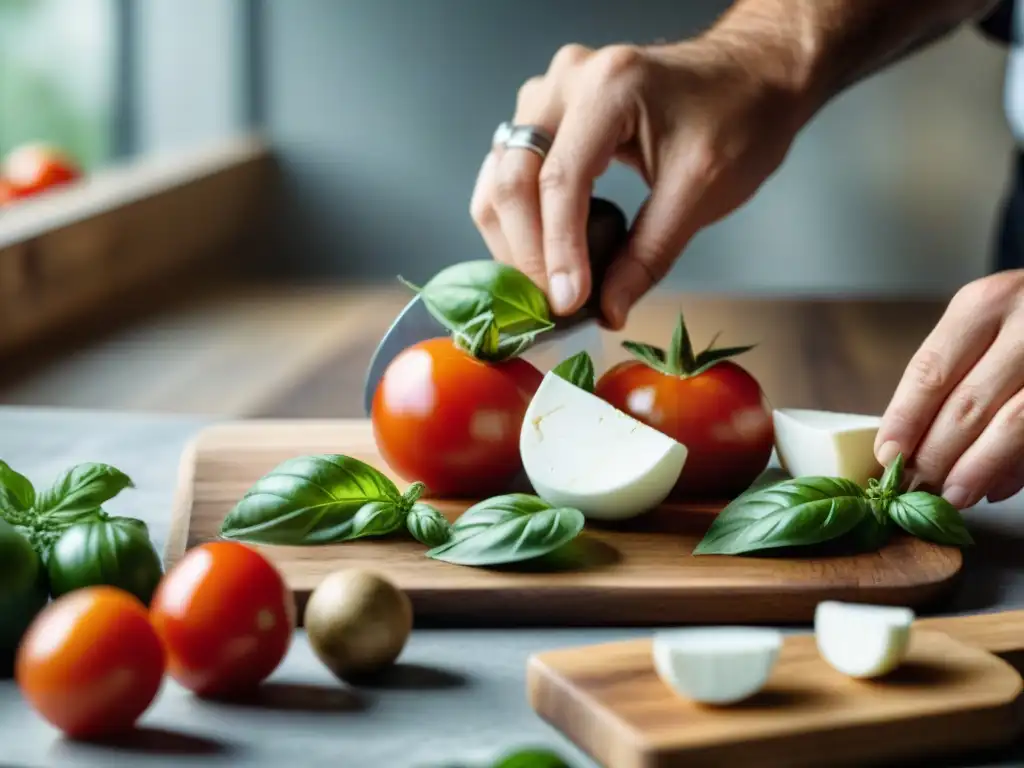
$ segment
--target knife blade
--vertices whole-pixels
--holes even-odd
[[[553,342],[564,340],[565,336],[583,325],[595,323],[600,317],[600,290],[606,271],[625,241],[628,233],[626,216],[619,206],[605,198],[591,197],[587,223],[587,244],[592,276],[592,290],[585,305],[571,316],[554,318],[554,328],[541,335],[534,346],[538,347]],[[447,330],[430,314],[420,297],[416,295],[403,308],[381,340],[370,361],[364,382],[364,409],[367,416],[371,413],[373,398],[380,380],[391,361],[405,349],[423,340],[447,334]]]

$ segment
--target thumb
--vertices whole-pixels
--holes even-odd
[[[618,330],[624,325],[629,312],[639,299],[664,278],[686,245],[698,229],[695,206],[689,203],[691,185],[677,182],[670,187],[663,183],[655,184],[650,195],[641,208],[633,224],[624,252],[609,268],[603,283],[601,301],[602,313],[611,329]]]

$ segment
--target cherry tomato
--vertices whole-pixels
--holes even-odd
[[[280,573],[264,556],[251,547],[235,542],[211,542],[193,548],[164,576],[157,588],[150,606],[151,619],[168,652],[168,672],[177,682],[201,696],[220,696],[242,694],[253,690],[278,667],[289,647],[295,625],[296,611],[292,595]]]
[[[456,347],[451,339],[442,337],[419,342],[400,353],[388,366],[375,392],[371,416],[377,448],[388,465],[407,482],[424,481],[431,496],[485,496],[503,492],[522,468],[518,445],[522,422],[530,401],[543,379],[543,374],[528,361],[518,358],[498,363],[484,363]]]
[[[74,162],[64,153],[53,147],[43,144],[25,144],[11,151],[5,159],[3,171],[6,181],[14,192],[13,197],[27,197],[76,180],[81,177],[81,172]]]
[[[154,700],[160,688],[165,669],[165,652],[149,620],[145,606],[133,595],[113,587],[95,586],[74,591],[50,603],[31,624],[19,648],[15,670],[17,684],[30,705],[51,724],[73,738],[93,738],[112,735],[130,729]]]
[[[700,498],[731,499],[747,488],[767,466],[774,445],[774,431],[770,413],[757,380],[743,368],[732,361],[724,359],[701,371],[688,375],[667,373],[639,360],[629,360],[613,366],[596,383],[595,394],[631,416],[684,444],[688,450],[686,462],[671,498]]]

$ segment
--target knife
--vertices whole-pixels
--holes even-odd
[[[542,334],[535,346],[540,346],[560,339],[583,324],[596,322],[600,317],[600,290],[606,271],[625,241],[628,233],[626,215],[616,204],[603,198],[591,197],[587,225],[587,241],[592,277],[592,290],[586,303],[573,315],[555,318],[553,329]],[[386,369],[393,359],[404,350],[421,341],[441,335],[447,335],[448,331],[430,314],[420,297],[416,294],[401,311],[386,333],[372,356],[364,383],[364,407],[366,415],[370,415],[375,391]]]

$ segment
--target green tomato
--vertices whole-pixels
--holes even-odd
[[[55,542],[48,556],[47,565],[51,594],[56,598],[71,591],[89,586],[106,585],[117,587],[135,595],[147,606],[163,573],[161,561],[150,540],[145,522],[131,518],[105,517],[74,524],[65,530]]]
[[[0,672],[5,676],[10,673],[15,652],[25,631],[38,612],[44,607],[48,599],[46,572],[37,553],[26,537],[5,521],[0,518]]]

